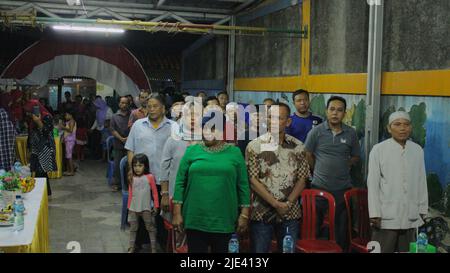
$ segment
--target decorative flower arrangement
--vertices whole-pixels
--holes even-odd
[[[21,189],[20,184],[20,177],[13,173],[7,172],[0,176],[0,181],[2,181],[2,183],[0,185],[0,190],[9,191],[18,191]]]

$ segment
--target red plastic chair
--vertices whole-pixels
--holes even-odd
[[[345,192],[344,196],[348,217],[348,229],[350,245],[349,244],[349,249],[350,253],[353,250],[362,253],[368,253],[367,244],[370,240],[370,229],[368,209],[368,193],[366,189],[357,189],[356,188]],[[352,218],[357,220],[357,228],[356,232],[353,228]],[[356,217],[352,217],[352,209],[351,205],[353,205],[356,213]],[[350,202],[352,200],[355,202]]]
[[[302,191],[302,205],[303,209],[302,230],[302,238],[296,242],[296,250],[300,252],[309,253],[342,253],[342,249],[335,241],[334,227],[335,209],[335,201],[333,196],[329,193],[321,190],[311,189],[306,189]],[[316,227],[317,223],[316,208],[316,197],[325,198],[328,202],[328,210],[329,240],[320,240],[316,239]]]

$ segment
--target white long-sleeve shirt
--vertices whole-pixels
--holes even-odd
[[[374,146],[370,154],[369,161],[367,186],[368,184],[368,194],[369,218],[381,217],[381,229],[406,229],[419,227],[424,223],[420,214],[428,214],[428,197],[423,148],[408,139],[404,148],[392,138],[390,138]]]

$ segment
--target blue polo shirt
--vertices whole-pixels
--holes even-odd
[[[171,135],[172,129],[172,125],[174,122],[166,118],[159,124],[158,128],[154,128],[147,117],[138,120],[133,124],[125,145],[125,149],[131,151],[135,154],[142,153],[148,157],[150,165],[150,171],[156,178],[156,183],[160,185],[162,150],[167,140]]]
[[[323,122],[322,118],[318,116],[313,115],[312,113],[307,117],[306,118],[300,117],[295,113],[289,117],[293,120],[292,121],[291,125],[287,128],[286,129],[286,133],[296,138],[302,142],[303,143],[305,143],[308,134],[311,130],[311,129],[320,124]]]

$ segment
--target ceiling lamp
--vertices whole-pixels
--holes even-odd
[[[59,25],[52,26],[54,27],[52,28],[56,30],[69,31],[77,31],[94,32],[113,33],[124,33],[125,31],[124,29],[116,28],[93,27],[83,26],[60,25]]]
[[[79,0],[66,0],[67,4],[70,6],[74,6],[74,5],[78,6],[81,5],[81,1]]]

